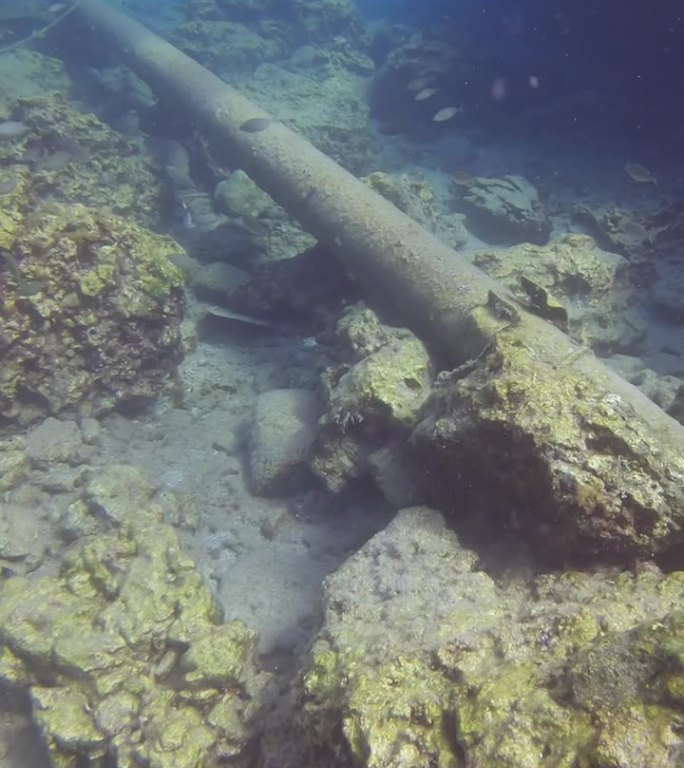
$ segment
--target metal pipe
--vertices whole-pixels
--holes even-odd
[[[643,439],[644,449],[626,451],[632,457],[622,456],[616,442],[612,459],[595,462],[591,474],[605,492],[623,493],[614,483],[625,484],[624,464],[656,489],[645,498],[613,507],[628,516],[641,515],[634,528],[645,525],[653,535],[640,535],[639,551],[667,547],[678,524],[684,524],[684,429],[640,392],[555,327],[515,305],[506,290],[302,138],[176,48],[100,0],[76,0],[77,10],[94,29],[106,34],[121,52],[123,60],[163,98],[189,115],[216,147],[227,151],[246,173],[310,232],[333,250],[338,258],[400,321],[446,352],[447,364],[457,366],[480,355],[482,361],[493,353],[502,357],[501,369],[516,365],[516,350],[528,350],[521,386],[526,390],[526,407],[536,415],[529,421],[532,443],[546,439],[544,464],[548,472],[549,493],[557,506],[549,514],[593,514],[580,495],[567,490],[568,463],[555,467],[553,455],[568,454],[567,445],[547,445],[567,438],[533,434],[540,424],[553,424],[561,408],[579,431],[593,429],[580,423],[579,408],[574,416],[572,398],[584,397],[572,383],[580,379],[603,410],[609,410],[611,422],[627,442]],[[537,389],[535,381],[561,381],[562,402]],[[506,312],[509,304],[515,316],[508,320],[498,314],[496,296]],[[578,451],[576,472],[587,456]],[[653,458],[633,458],[644,451]],[[598,525],[596,538],[605,536]]]

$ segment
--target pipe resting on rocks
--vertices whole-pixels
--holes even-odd
[[[482,470],[515,491],[524,521],[545,546],[558,544],[570,555],[607,554],[620,557],[649,556],[684,541],[684,429],[640,392],[554,326],[526,311],[499,285],[301,137],[170,44],[99,0],[77,0],[76,8],[84,20],[112,40],[126,62],[162,98],[185,110],[214,146],[229,153],[245,172],[309,232],[328,246],[369,292],[426,341],[444,351],[447,362],[460,370],[438,388],[439,394],[417,432],[419,439],[456,461],[475,458]]]

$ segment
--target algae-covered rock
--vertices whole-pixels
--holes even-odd
[[[23,442],[16,438],[0,442],[0,492],[5,492],[10,490],[19,484],[25,478],[28,473],[29,465],[29,460],[23,447]]]
[[[28,688],[34,721],[42,734],[55,766],[117,766],[146,765],[152,768],[203,768],[218,759],[239,758],[250,736],[250,723],[261,703],[260,696],[268,677],[258,671],[255,661],[256,634],[237,621],[221,624],[220,613],[190,558],[182,552],[176,533],[159,521],[160,511],[148,506],[139,508],[115,530],[92,538],[66,560],[58,576],[38,578],[13,577],[0,586],[0,676],[6,683]]]
[[[244,171],[237,169],[231,173],[229,177],[218,184],[214,193],[214,199],[217,206],[221,211],[229,215],[245,217],[251,219],[258,217],[274,207],[275,203],[269,195],[261,190],[249,177]]]
[[[153,493],[153,488],[148,479],[142,472],[134,467],[126,465],[111,465],[96,474],[89,482],[84,490],[84,497],[90,507],[106,518],[110,523],[121,524],[132,511],[142,506],[149,501]]]
[[[432,365],[425,346],[409,331],[380,324],[376,316],[368,309],[356,306],[346,311],[338,325],[338,335],[342,342],[352,350],[356,359],[350,367],[335,379],[329,394],[329,409],[332,420],[344,427],[369,421],[377,425],[384,424],[409,427],[414,423],[418,410],[428,395],[432,378]]]
[[[80,205],[49,203],[24,218],[14,234],[14,247],[0,276],[3,287],[3,301],[0,310],[0,352],[4,361],[0,375],[0,425],[23,424],[68,410],[86,415],[103,412],[121,403],[152,398],[180,359],[181,274],[170,260],[182,250],[177,244],[107,212],[91,210]]]
[[[591,235],[595,238],[601,247],[628,257],[632,259],[638,259],[648,254],[652,245],[652,235],[644,224],[645,218],[637,213],[621,209],[615,206],[587,205],[582,204],[575,207],[572,218]]]
[[[325,620],[311,651],[287,734],[279,730],[266,737],[266,760],[277,754],[282,765],[311,768],[315,765],[357,765],[366,768],[492,768],[607,768],[678,767],[684,754],[684,739],[681,732],[681,701],[671,691],[681,691],[684,621],[681,616],[684,581],[680,573],[664,576],[655,567],[628,574],[571,572],[533,577],[510,575],[500,584],[478,567],[478,556],[463,547],[438,514],[422,507],[404,510],[324,583]]]
[[[416,221],[436,234],[445,242],[454,248],[459,248],[468,240],[468,234],[463,222],[463,216],[459,214],[444,214],[432,185],[423,177],[406,174],[394,175],[376,171],[361,180]]]
[[[524,303],[537,312],[544,309],[533,305],[528,291],[524,290],[525,281],[529,280],[553,296],[564,312],[565,319],[564,328],[577,339],[603,352],[627,349],[641,339],[645,333],[643,320],[630,305],[630,289],[626,270],[627,262],[622,256],[599,249],[593,239],[585,235],[569,234],[561,237],[544,246],[524,244],[505,249],[477,252],[474,256],[474,264],[504,284]]]
[[[332,420],[343,428],[368,421],[375,423],[409,427],[414,422],[420,407],[428,396],[431,380],[431,365],[429,356],[423,344],[409,332],[402,333],[397,331],[396,336],[375,352],[362,359],[341,376],[330,393],[329,408]]]
[[[367,458],[394,434],[401,434],[405,440],[416,422],[419,411],[429,394],[432,380],[432,362],[425,347],[409,330],[383,325],[372,311],[359,304],[345,310],[338,324],[336,335],[340,354],[348,363],[327,371],[324,377],[327,399],[326,412],[321,420],[318,439],[311,461],[313,471],[331,491],[339,492],[350,479],[361,478],[368,470]]]
[[[486,242],[494,244],[504,243],[509,244],[527,242],[544,245],[548,240],[551,229],[550,223],[544,210],[535,187],[523,177],[509,175],[499,178],[475,177],[466,184],[459,184],[456,188],[460,196],[460,203],[467,215],[467,225],[476,235]]]
[[[208,68],[214,70],[230,72],[250,71],[264,61],[274,60],[283,56],[286,50],[286,44],[281,30],[273,28],[270,35],[261,35],[247,24],[222,18],[205,19],[190,17],[175,30],[173,40],[174,44]]]
[[[298,45],[324,43],[332,40],[337,36],[345,36],[354,43],[362,35],[362,23],[358,9],[352,0],[187,0],[185,12],[188,22],[180,27],[182,36],[191,20],[201,20],[209,25],[228,21],[245,26],[247,33],[267,41],[276,39],[293,48]]]
[[[559,564],[575,558],[581,561],[604,556],[622,561],[662,553],[681,542],[684,517],[684,458],[674,445],[665,446],[649,432],[620,393],[621,381],[606,374],[604,381],[588,378],[583,367],[584,357],[592,352],[558,336],[552,364],[541,366],[533,347],[538,341],[538,319],[516,315],[514,306],[503,303],[504,318],[494,305],[476,309],[472,316],[481,327],[490,329],[492,341],[479,356],[452,372],[444,372],[437,380],[414,435],[415,443],[431,455],[435,476],[446,482],[448,497],[458,498],[471,482],[502,496],[512,522],[544,557]],[[653,408],[654,419],[660,414],[644,397],[643,409]]]
[[[32,198],[86,204],[92,207],[110,210],[146,225],[159,223],[162,186],[154,171],[152,160],[142,152],[139,146],[108,127],[94,115],[77,112],[59,93],[48,96],[19,99],[12,108],[11,117],[29,129],[14,140],[0,142],[0,158],[3,166],[31,166],[30,187]]]

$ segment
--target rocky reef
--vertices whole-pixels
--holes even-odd
[[[132,468],[113,468],[92,477],[70,516],[81,520],[81,535],[90,530],[53,576],[15,576],[0,585],[0,679],[7,685],[28,691],[33,719],[47,747],[52,765],[68,768],[108,764],[122,767],[142,763],[159,768],[197,768],[217,760],[241,765],[269,676],[257,669],[255,658],[256,634],[237,621],[221,623],[221,613],[190,558],[184,554],[175,531],[163,521],[162,509],[152,502],[148,483]],[[102,519],[109,520],[109,530],[102,530]]]
[[[602,354],[632,349],[645,335],[644,319],[633,305],[633,290],[629,280],[628,263],[621,255],[600,250],[589,236],[569,234],[554,240],[546,247],[524,244],[505,249],[476,252],[473,257],[474,264],[506,285],[521,302],[537,313],[556,323],[578,340]]]
[[[113,214],[76,204],[46,203],[29,213],[21,213],[29,185],[25,172],[15,175],[16,184],[0,226],[3,254],[0,348],[4,361],[0,375],[0,422],[4,427],[28,424],[40,418],[65,411],[87,415],[101,413],[119,405],[140,402],[156,395],[181,358],[181,348],[182,276],[171,260],[181,252],[177,244]]]
[[[177,46],[221,76],[285,123],[311,140],[317,147],[354,172],[361,172],[373,144],[373,134],[369,124],[365,82],[374,72],[374,64],[367,52],[368,40],[357,8],[351,0],[287,0],[256,2],[217,0],[193,0],[187,4],[186,19],[176,30],[174,40]]]
[[[158,225],[163,207],[161,203],[163,189],[152,160],[133,142],[110,128],[93,115],[77,112],[59,93],[48,96],[19,99],[6,113],[8,118],[24,127],[14,138],[0,142],[0,183],[9,186],[14,173],[30,170],[26,177],[29,184],[27,204],[41,200],[52,200],[68,203],[82,203],[95,208],[102,208],[133,219],[146,226]]]
[[[680,609],[684,586],[681,573],[666,576],[648,565],[631,573],[579,572],[533,576],[502,551],[493,557],[511,569],[499,580],[480,568],[477,554],[463,546],[438,513],[421,506],[404,510],[324,583],[325,619],[295,693],[293,719],[266,739],[266,765],[276,756],[283,767],[352,764],[368,768],[496,766],[538,768],[568,766],[639,768],[647,764],[673,768],[680,764],[684,747],[681,736],[684,620]]]
[[[239,0],[189,0],[185,11],[186,19],[176,32],[176,44],[211,68],[216,66],[237,71],[281,58],[301,46],[321,46],[339,39],[345,40],[353,46],[362,35],[362,24],[357,8],[350,0]]]
[[[547,243],[551,230],[551,224],[545,212],[536,189],[528,180],[522,177],[509,175],[501,178],[492,178],[476,177],[456,185],[458,204],[466,212],[468,228],[486,242],[493,244],[509,244],[526,242],[543,245]]]

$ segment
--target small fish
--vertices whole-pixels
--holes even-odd
[[[434,78],[424,76],[413,79],[407,83],[406,88],[410,91],[420,91],[430,84]]]
[[[455,184],[461,186],[471,186],[475,180],[473,176],[464,171],[455,171],[452,175],[452,179]]]
[[[651,183],[657,186],[657,180],[649,170],[639,163],[627,162],[624,167],[626,174],[634,181],[638,183]]]
[[[274,323],[239,313],[234,312],[228,309],[213,305],[207,307],[207,313],[210,315],[251,325],[275,329],[280,329],[280,326]]]
[[[240,130],[250,133],[255,133],[263,131],[271,125],[273,121],[271,118],[265,117],[259,117],[255,118],[252,118],[242,123],[239,127]]]
[[[430,88],[425,88],[419,91],[414,97],[414,101],[422,101],[426,100],[435,94],[439,89],[432,87]]]
[[[455,115],[463,113],[463,108],[459,106],[460,107],[449,106],[441,109],[433,115],[432,120],[434,122],[444,122],[453,118]]]

